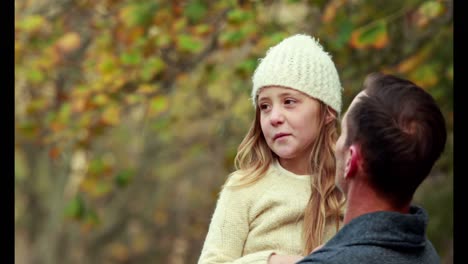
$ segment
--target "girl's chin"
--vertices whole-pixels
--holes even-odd
[[[275,154],[281,159],[286,159],[284,160],[293,159],[296,157],[295,153],[293,153],[289,151],[276,151]]]

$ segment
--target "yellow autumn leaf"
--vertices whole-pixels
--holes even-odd
[[[195,35],[204,36],[205,36],[213,31],[213,26],[208,24],[202,24],[198,25],[193,28],[193,32]]]
[[[115,125],[119,123],[120,121],[120,109],[118,106],[114,105],[107,107],[102,114],[102,121],[110,125]]]
[[[166,225],[168,218],[167,212],[163,210],[156,210],[153,215],[153,219],[156,225],[161,227],[162,226]]]
[[[81,181],[79,186],[80,190],[86,193],[91,193],[95,187],[97,183],[97,181],[96,177],[90,177],[88,173],[87,177],[84,177],[82,181]]]
[[[64,35],[56,42],[56,46],[60,51],[65,53],[69,53],[75,50],[80,46],[81,42],[81,38],[79,34],[75,32],[69,32]]]
[[[406,73],[411,70],[415,68],[421,61],[421,60],[420,56],[415,55],[408,58],[402,62],[398,64],[397,69],[398,72],[401,73]]]
[[[87,127],[91,124],[92,120],[92,116],[91,112],[84,112],[80,117],[77,123],[81,127]]]
[[[187,19],[186,17],[183,17],[176,19],[171,26],[172,26],[172,30],[175,32],[179,32],[183,30],[186,27],[187,23]]]
[[[233,94],[230,90],[226,89],[222,89],[224,88],[221,84],[217,83],[213,83],[206,86],[206,90],[207,94],[209,97],[214,99],[225,104],[228,104],[232,99]]]
[[[148,84],[143,84],[138,87],[137,92],[139,94],[149,94],[153,93],[158,90],[157,86]]]
[[[112,81],[112,85],[115,87],[120,87],[125,84],[126,80],[124,76],[120,75],[117,75],[115,79]]]
[[[87,97],[91,95],[91,91],[86,86],[82,85],[77,85],[79,86],[74,87],[71,92],[71,97]]]
[[[146,237],[142,235],[137,235],[139,236],[134,236],[131,242],[131,246],[132,252],[137,253],[135,254],[140,254],[144,252],[148,249],[150,245],[148,240],[147,237]]]
[[[114,258],[119,262],[124,262],[128,260],[129,258],[130,253],[128,247],[121,243],[115,242],[110,245],[109,250],[110,255]]]
[[[126,7],[121,8],[118,14],[118,18],[125,26],[130,27],[133,23],[133,19],[132,14],[134,7],[132,6],[124,6]]]
[[[15,40],[15,64],[17,59],[18,60],[21,56],[23,52],[24,48],[23,44],[20,42],[16,42]]]
[[[416,54],[409,57],[403,61],[399,63],[396,67],[396,69],[399,73],[403,73],[404,74],[409,72],[414,69],[419,65],[426,60],[428,53],[428,48],[424,48]]]
[[[110,74],[114,72],[117,69],[118,65],[117,59],[113,55],[109,54],[103,54],[101,57],[96,65],[97,70],[101,73],[104,74]]]

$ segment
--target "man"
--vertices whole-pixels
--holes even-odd
[[[444,118],[437,104],[429,94],[412,82],[390,75],[375,73],[368,76],[364,83],[364,89],[356,96],[342,120],[342,132],[336,144],[336,184],[347,197],[347,206],[344,219],[344,227],[327,243],[297,263],[396,263],[400,264],[411,263],[440,263],[440,258],[425,233],[428,220],[427,213],[420,207],[411,204],[412,198],[417,188],[427,176],[444,149],[446,140],[446,130]]]

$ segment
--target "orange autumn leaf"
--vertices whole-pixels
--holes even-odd
[[[377,49],[381,49],[385,47],[389,42],[389,39],[388,34],[383,34],[379,35],[373,45],[373,47]]]
[[[65,125],[64,124],[60,122],[55,121],[51,123],[50,127],[52,131],[56,133],[57,132],[62,131],[65,127]]]
[[[335,18],[338,8],[339,8],[346,2],[342,0],[332,0],[325,8],[324,13],[322,17],[322,22],[326,22],[324,23],[330,22]]]
[[[60,151],[57,147],[54,147],[50,149],[48,154],[51,159],[55,160],[59,157]]]

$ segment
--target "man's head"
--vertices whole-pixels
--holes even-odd
[[[390,75],[376,73],[368,75],[364,83],[364,89],[352,102],[342,121],[342,133],[337,143],[336,156],[337,162],[336,183],[346,194],[348,186],[348,177],[357,173],[364,175],[370,186],[383,196],[396,205],[402,205],[410,202],[416,189],[427,176],[444,149],[446,140],[446,130],[444,117],[433,98],[421,88],[409,81]]]

